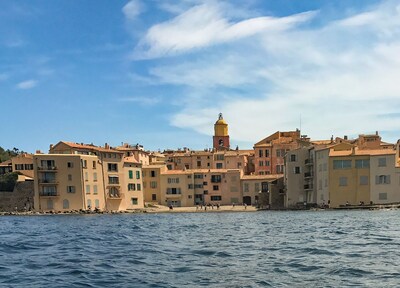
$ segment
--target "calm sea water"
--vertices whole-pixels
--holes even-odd
[[[0,217],[0,287],[210,287],[392,287],[400,287],[400,211],[311,211],[303,212],[208,213],[168,214],[37,216],[28,217],[20,216]]]

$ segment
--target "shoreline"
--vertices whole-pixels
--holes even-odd
[[[222,206],[213,208],[209,207],[206,209],[194,206],[195,207],[175,207],[171,210],[168,206],[156,205],[149,207],[141,208],[137,209],[120,211],[102,211],[84,210],[62,211],[48,211],[44,212],[32,211],[0,211],[0,216],[33,216],[56,215],[103,215],[126,214],[150,214],[173,213],[212,213],[247,212],[270,211],[279,211],[283,212],[296,211],[311,211],[315,212],[324,211],[353,210],[353,211],[366,210],[396,210],[400,209],[400,204],[377,205],[353,206],[347,206],[331,208],[322,208],[300,209],[263,209],[252,206]]]

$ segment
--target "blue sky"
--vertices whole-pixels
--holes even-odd
[[[278,130],[293,130],[301,126],[303,133],[314,139],[329,139],[331,135],[355,137],[359,134],[380,132],[384,140],[394,142],[400,137],[400,6],[399,1],[345,0],[332,1],[272,0],[231,1],[169,0],[96,1],[44,0],[0,0],[0,93],[2,117],[0,146],[7,148],[17,147],[25,151],[48,150],[48,145],[62,140],[89,143],[118,145],[122,142],[139,143],[152,150],[187,146],[193,149],[209,148],[212,144],[213,124],[221,111],[229,124],[231,145],[250,149],[255,142]]]

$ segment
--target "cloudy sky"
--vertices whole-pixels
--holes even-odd
[[[17,147],[26,151],[47,150],[49,144],[64,140],[102,145],[106,142],[116,146],[122,142],[139,143],[152,150],[187,146],[193,149],[209,148],[212,144],[213,125],[220,111],[229,124],[232,145],[247,148],[277,130],[293,130],[301,127],[302,133],[314,139],[329,139],[331,135],[355,137],[359,134],[379,132],[386,141],[395,142],[400,136],[400,1],[352,0],[251,0],[247,1],[153,0],[111,1],[30,0],[0,1],[0,105],[1,109],[0,146],[7,148]]]

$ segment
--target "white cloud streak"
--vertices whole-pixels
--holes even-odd
[[[136,49],[133,57],[140,58],[155,58],[170,55],[174,55],[194,49],[202,48],[221,43],[229,42],[252,36],[264,32],[281,32],[289,29],[297,24],[305,22],[311,19],[315,14],[315,12],[307,12],[281,18],[271,17],[260,17],[247,19],[236,23],[229,22],[223,15],[222,6],[215,3],[208,3],[199,5],[193,7],[169,21],[151,27]]]
[[[22,90],[26,90],[34,88],[37,84],[37,82],[38,81],[30,79],[32,80],[28,80],[18,83],[16,86],[17,88]]]

